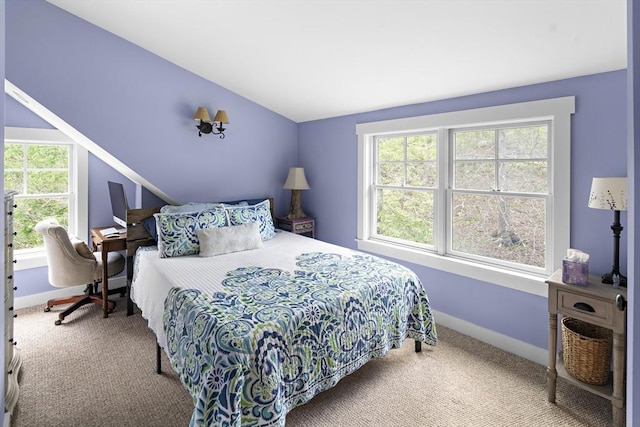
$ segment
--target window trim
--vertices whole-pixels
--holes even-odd
[[[358,249],[406,261],[541,296],[546,296],[545,275],[552,272],[559,267],[570,243],[570,168],[571,116],[575,111],[575,96],[556,98],[405,118],[356,124],[358,139],[357,220],[357,245]],[[550,170],[552,177],[552,187],[553,211],[551,229],[553,241],[549,248],[552,252],[550,270],[541,275],[520,272],[423,251],[410,247],[374,240],[370,234],[372,198],[369,188],[374,179],[373,136],[456,127],[498,125],[518,120],[552,120],[552,140]],[[447,172],[448,144],[444,144],[445,150],[438,163],[441,168],[439,188],[443,189],[444,177]],[[445,206],[440,206],[435,214],[440,215]],[[441,232],[439,227],[436,233]]]
[[[75,217],[70,218],[69,234],[77,236],[86,241],[88,226],[88,151],[81,145],[75,142],[58,129],[49,129],[5,127],[5,142],[21,144],[28,143],[59,144],[69,144],[73,146],[72,155],[73,166],[70,171],[70,181],[73,187],[72,191],[76,196],[71,198],[73,204],[70,208],[76,212]],[[43,247],[14,253],[14,257],[17,261],[14,268],[16,271],[46,266],[48,261]]]

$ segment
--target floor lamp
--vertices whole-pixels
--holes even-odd
[[[614,212],[614,221],[611,227],[614,239],[614,251],[612,271],[603,275],[602,280],[603,283],[615,284],[617,282],[621,286],[626,286],[627,281],[625,276],[620,273],[619,261],[620,243],[620,235],[623,228],[620,222],[620,211],[625,211],[627,207],[627,177],[612,177],[602,178],[594,177],[592,183],[588,206],[591,208],[613,210]]]
[[[291,196],[290,209],[286,219],[296,219],[308,217],[302,210],[301,205],[301,190],[307,190],[310,188],[307,182],[303,168],[299,167],[292,167],[289,172],[287,179],[283,187],[285,189],[291,189],[292,193]]]

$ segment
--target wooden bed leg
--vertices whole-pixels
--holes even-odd
[[[421,352],[421,346],[422,342],[418,340],[415,340],[415,352],[417,353]]]
[[[161,366],[161,348],[157,342],[156,344],[156,372],[157,374],[161,374],[162,373]]]

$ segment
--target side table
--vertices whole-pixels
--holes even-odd
[[[548,402],[555,402],[557,377],[560,376],[575,385],[590,392],[610,400],[612,404],[613,422],[616,427],[623,426],[625,421],[625,405],[624,384],[626,333],[626,288],[614,288],[609,284],[602,284],[600,276],[590,275],[587,286],[580,286],[562,283],[562,270],[560,269],[546,280],[548,287],[549,334],[548,350],[547,387]],[[558,315],[559,314],[613,330],[613,376],[610,382],[602,386],[587,384],[573,377],[564,370],[562,357],[558,357],[557,346],[557,337]]]
[[[315,219],[307,217],[296,219],[289,219],[285,217],[276,217],[275,220],[277,228],[297,234],[304,235],[308,237],[315,238]]]

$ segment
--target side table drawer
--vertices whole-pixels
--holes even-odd
[[[614,325],[613,306],[611,302],[588,296],[575,294],[575,293],[558,290],[558,309],[568,316],[573,317],[602,326],[611,328]]]
[[[311,231],[314,227],[314,226],[313,222],[305,222],[303,223],[295,223],[294,228],[295,232],[304,232]]]

